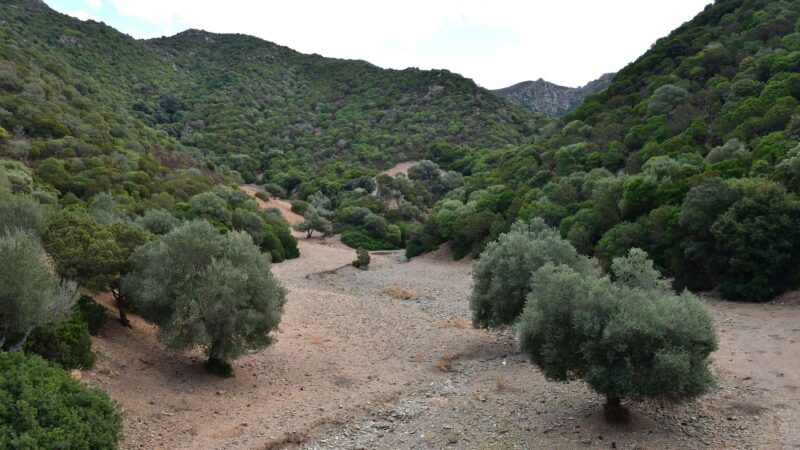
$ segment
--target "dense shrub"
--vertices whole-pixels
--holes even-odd
[[[344,231],[341,236],[341,242],[350,247],[356,249],[364,249],[369,251],[386,250],[391,250],[399,248],[398,244],[393,243],[384,238],[376,238],[367,231],[359,228],[352,228]]]
[[[122,417],[119,409],[102,390],[88,387],[73,379],[68,373],[36,356],[18,352],[5,353],[0,351],[0,430],[0,448],[19,449],[38,449],[53,448],[81,450],[85,449],[102,450],[116,448],[122,429]]]
[[[54,325],[50,324],[36,328],[31,334],[24,347],[26,352],[36,354],[67,369],[90,369],[94,364],[95,358],[91,350],[91,341],[89,328],[80,312],[73,312],[68,319]]]
[[[307,202],[299,199],[296,199],[291,202],[291,211],[297,214],[301,215],[305,215],[311,205]]]
[[[81,295],[76,304],[76,309],[86,324],[91,335],[97,335],[99,332],[108,321],[108,312],[106,308],[96,303],[92,297],[85,295]]]

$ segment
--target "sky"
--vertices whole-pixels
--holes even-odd
[[[248,34],[306,53],[315,53],[330,57],[365,60],[384,68],[446,69],[463,75],[490,89],[502,88],[522,81],[541,78],[564,86],[580,86],[607,72],[617,71],[646,51],[653,43],[700,12],[712,0],[394,0],[223,0],[44,0],[54,10],[85,20],[98,20],[138,39],[169,36],[193,27],[211,32]]]

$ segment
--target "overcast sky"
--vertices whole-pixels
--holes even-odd
[[[442,68],[465,75],[486,88],[501,88],[521,81],[541,78],[567,86],[580,86],[604,73],[618,70],[648,49],[652,43],[701,11],[712,0],[530,0],[526,1],[442,0],[286,0],[282,1],[258,0],[44,0],[53,9],[79,18],[101,21],[136,38],[168,36],[189,28],[197,28],[213,32],[250,34],[306,53],[316,53],[331,57],[362,59],[385,68]]]

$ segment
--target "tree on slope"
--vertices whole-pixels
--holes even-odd
[[[62,211],[51,220],[43,237],[46,249],[54,260],[57,270],[63,277],[74,280],[80,285],[95,291],[110,290],[118,307],[120,320],[123,325],[129,325],[126,310],[127,299],[120,289],[121,278],[129,271],[129,258],[134,250],[149,240],[151,235],[140,227],[123,222],[117,222],[109,226],[97,223],[91,216]]]
[[[221,233],[206,221],[193,221],[182,225],[169,233],[137,249],[131,257],[132,270],[123,281],[122,288],[142,317],[158,326],[158,338],[169,347],[179,350],[201,345],[208,357],[207,370],[226,376],[233,372],[229,362],[248,350],[264,348],[273,341],[270,333],[278,327],[286,298],[286,291],[271,273],[269,258],[260,252],[246,232]]]
[[[33,329],[39,326],[57,323],[66,317],[75,301],[75,286],[59,282],[46,263],[46,255],[37,238],[28,232],[17,231],[0,235],[0,348],[6,346],[12,349],[22,348]]]

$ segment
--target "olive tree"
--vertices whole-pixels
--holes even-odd
[[[528,301],[518,323],[518,331],[523,350],[550,381],[584,380],[594,391],[607,396],[606,413],[611,420],[622,420],[628,415],[621,405],[621,399],[642,397],[675,401],[688,400],[703,394],[714,386],[714,379],[709,369],[709,354],[718,348],[712,317],[702,302],[688,291],[676,295],[669,287],[669,281],[661,278],[642,250],[632,248],[627,256],[615,259],[612,265],[616,280],[578,272],[566,265],[549,262],[532,274]]]
[[[251,349],[258,349],[268,346],[273,340],[270,333],[278,327],[286,298],[286,291],[271,273],[268,257],[260,252],[247,233],[238,231],[222,234],[206,221],[193,221],[184,224],[167,234],[146,244],[135,251],[131,257],[132,270],[123,280],[122,288],[143,318],[157,325],[159,340],[170,348],[180,349],[201,346],[208,357],[206,367],[211,371],[226,375],[231,373],[230,361]]]
[[[45,262],[47,257],[38,239],[27,231],[14,231],[0,236],[0,348],[8,346],[12,349],[21,348],[34,328],[44,325],[54,324],[65,318],[70,311],[76,299],[74,284],[60,283]]]
[[[39,237],[45,229],[46,212],[45,208],[38,202],[28,196],[11,195],[6,198],[0,197],[0,233],[6,233],[17,229],[29,231]]]
[[[326,235],[330,233],[331,224],[319,210],[312,206],[306,213],[304,217],[304,221],[297,224],[293,227],[296,231],[305,232],[308,238],[312,237],[314,230],[321,234]]]
[[[470,298],[470,304],[473,316],[473,323],[480,327],[486,327],[510,324],[518,317],[524,308],[526,297],[530,291],[530,281],[532,273],[548,262],[553,262],[567,265],[582,273],[592,272],[591,263],[589,259],[579,254],[569,242],[561,238],[557,231],[545,225],[543,219],[537,218],[529,223],[517,222],[510,231],[500,236],[498,240],[488,245],[473,268],[473,288]]]

